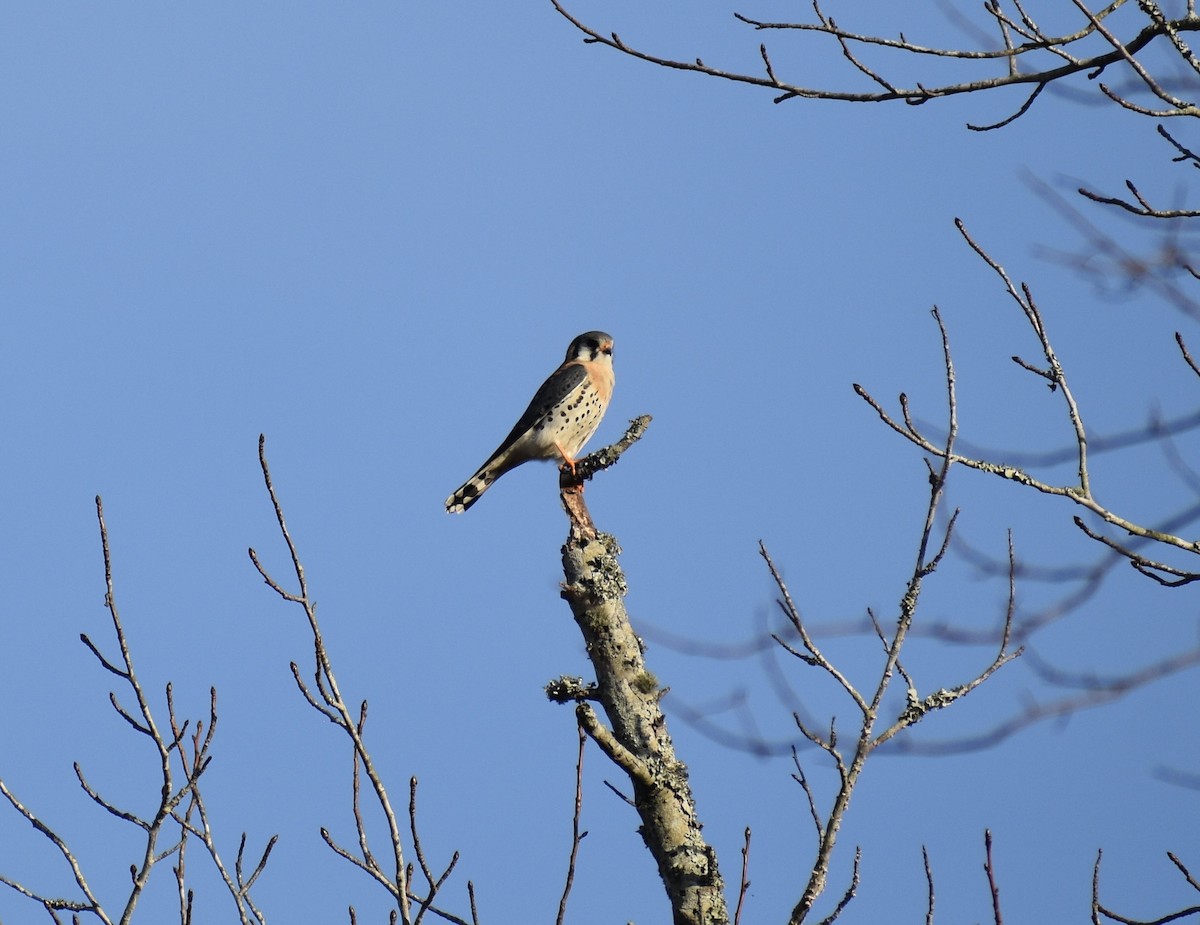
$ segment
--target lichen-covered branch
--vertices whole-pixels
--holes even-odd
[[[587,697],[601,706],[607,726],[585,700],[577,704],[578,723],[609,758],[629,776],[634,805],[643,823],[639,830],[656,863],[671,906],[675,925],[728,925],[729,916],[715,853],[703,837],[686,765],[677,757],[659,701],[664,692],[646,664],[643,643],[634,630],[624,603],[627,585],[618,560],[619,549],[614,537],[596,531],[579,492],[569,485],[563,488],[563,504],[572,520],[569,535],[562,551],[565,580],[561,591],[583,636],[596,675],[595,688],[586,688]],[[565,692],[563,685],[556,684],[555,691]]]

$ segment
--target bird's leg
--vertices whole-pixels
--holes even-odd
[[[560,489],[565,493],[581,495],[584,489],[584,484],[578,477],[576,469],[576,460],[565,451],[561,444],[555,441],[554,445],[562,457],[563,464],[560,468]],[[569,480],[566,474],[568,466],[571,474]]]
[[[565,450],[559,442],[555,441],[554,445],[562,457],[564,464],[570,467],[573,476],[576,476],[576,460],[571,457]]]

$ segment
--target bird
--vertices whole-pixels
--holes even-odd
[[[465,513],[501,475],[528,461],[560,459],[574,471],[577,456],[598,427],[610,402],[614,383],[612,336],[600,331],[589,331],[571,340],[564,362],[543,383],[508,436],[472,477],[447,498],[445,505],[448,513]]]

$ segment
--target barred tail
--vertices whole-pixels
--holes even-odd
[[[446,510],[450,513],[461,513],[469,509],[498,477],[502,473],[485,468],[479,471],[453,493],[446,501]]]

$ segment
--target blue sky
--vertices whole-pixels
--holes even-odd
[[[145,807],[155,792],[153,753],[111,713],[108,677],[77,640],[82,631],[110,650],[93,496],[105,498],[121,609],[144,683],[158,699],[171,679],[182,713],[203,716],[210,684],[220,691],[221,726],[205,790],[225,853],[282,835],[256,897],[273,921],[344,921],[348,903],[382,921],[383,893],[323,848],[320,825],[349,841],[348,750],[293,689],[287,663],[310,658],[301,615],[265,589],[245,555],[251,545],[282,578],[287,561],[255,461],[261,432],[346,694],[372,703],[368,740],[398,802],[417,774],[426,851],[463,853],[446,905],[463,914],[466,876],[476,881],[483,920],[552,920],[567,860],[575,749],[574,719],[540,692],[552,676],[588,673],[577,632],[557,592],[563,519],[551,466],[527,466],[508,475],[465,517],[446,516],[442,500],[494,449],[575,334],[599,327],[616,337],[616,395],[596,441],[616,439],[628,417],[655,415],[648,437],[587,490],[594,518],[622,542],[632,618],[644,631],[709,835],[734,883],[743,828],[754,829],[748,922],[781,921],[799,893],[813,847],[806,806],[784,758],[754,757],[716,744],[682,721],[674,704],[711,712],[741,694],[764,737],[786,742],[797,703],[815,717],[851,715],[830,685],[777,658],[791,691],[784,697],[761,659],[704,659],[667,644],[672,637],[734,645],[776,620],[773,591],[755,545],[763,538],[815,625],[896,612],[925,510],[924,464],[851,391],[859,381],[885,402],[906,390],[920,419],[944,419],[939,346],[929,307],[941,307],[958,364],[962,436],[989,448],[1039,450],[1070,443],[1060,400],[1008,359],[1036,357],[1036,342],[994,278],[956,235],[954,217],[1034,291],[1092,429],[1103,434],[1195,408],[1196,378],[1180,363],[1171,334],[1196,337],[1193,321],[1140,292],[1111,299],[1037,251],[1080,246],[1076,231],[1029,184],[1033,176],[1068,194],[1075,177],[1112,192],[1129,176],[1167,198],[1186,180],[1147,120],[1048,94],[1010,129],[980,136],[963,125],[1005,117],[1019,98],[958,99],[921,107],[771,103],[769,94],[651,67],[588,45],[547,5],[309,3],[284,6],[24,5],[0,13],[3,345],[3,624],[0,777],[73,845],[102,896],[119,897],[137,842],[77,791],[71,761],[116,802]],[[1031,728],[991,750],[938,759],[878,755],[853,802],[830,887],[841,889],[854,843],[864,846],[863,883],[847,922],[924,911],[920,845],[929,846],[945,920],[987,920],[981,833],[992,827],[1006,913],[1013,921],[1086,916],[1095,850],[1104,848],[1103,898],[1129,915],[1156,915],[1189,902],[1164,852],[1197,858],[1196,794],[1158,779],[1154,769],[1197,767],[1196,673],[1157,682],[1110,708]],[[1166,591],[1118,568],[1097,597],[1034,642],[1040,656],[1071,672],[1121,673],[1196,643],[1190,591]],[[668,913],[631,813],[602,784],[619,777],[593,749],[587,759],[583,849],[569,921],[655,923]],[[999,558],[1011,526],[1019,555],[1050,566],[1092,561],[1100,552],[1071,526],[1069,506],[962,470],[949,489],[965,540]],[[755,68],[758,39],[720,12],[672,6],[579,10],[599,26],[665,53]],[[1150,522],[1187,506],[1193,492],[1153,450],[1096,459],[1097,490],[1134,521]],[[1052,693],[1020,662],[914,733],[919,740],[967,736]],[[953,557],[930,583],[920,618],[990,626],[1004,609],[1004,585]],[[68,873],[22,819],[0,811],[1,873],[66,893]],[[907,656],[926,692],[965,681],[991,654],[916,640]],[[852,80],[836,48],[800,45],[787,64],[810,83]],[[879,661],[871,640],[831,637],[828,648],[865,685]],[[200,922],[229,921],[230,905],[193,853]],[[34,921],[44,914],[11,892],[0,893],[0,921]],[[167,921],[172,878],[164,866],[144,920]],[[1024,582],[1018,604],[1029,614],[1067,589]],[[827,798],[833,773],[805,751],[806,770]],[[945,36],[942,20],[907,25]]]

